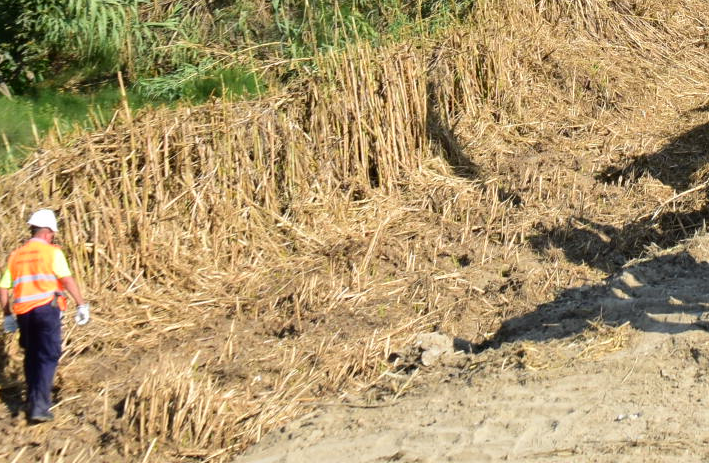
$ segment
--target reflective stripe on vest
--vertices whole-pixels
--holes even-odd
[[[53,273],[54,258],[56,254],[56,247],[40,240],[33,239],[12,253],[8,262],[11,275],[13,279],[13,311],[19,315],[26,313],[35,308],[55,301],[60,309],[64,310],[66,304],[61,283]]]
[[[12,283],[13,287],[21,283],[32,281],[50,281],[57,280],[56,276],[49,274],[40,274],[38,275],[29,275],[17,278]]]
[[[25,296],[14,299],[14,303],[16,304],[20,303],[40,300],[46,298],[51,298],[55,295],[59,295],[59,292],[55,291],[51,291],[42,293]]]

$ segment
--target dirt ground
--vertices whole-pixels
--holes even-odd
[[[234,461],[240,463],[359,462],[608,461],[705,461],[709,456],[709,422],[707,368],[709,364],[709,333],[702,328],[701,318],[709,305],[709,237],[703,234],[682,245],[630,263],[601,284],[569,290],[531,314],[507,321],[493,341],[472,348],[476,353],[457,352],[426,368],[410,352],[402,354],[405,374],[418,386],[413,393],[368,402],[363,397],[337,404],[325,404],[299,420],[268,435],[246,455]]]

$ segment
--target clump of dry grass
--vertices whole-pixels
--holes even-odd
[[[529,342],[523,342],[516,354],[518,358],[516,364],[534,371],[543,369],[558,368],[579,360],[597,360],[613,352],[619,351],[627,345],[631,338],[632,328],[628,322],[618,326],[609,325],[600,320],[589,321],[589,328],[583,331],[572,339],[555,341],[542,344],[536,344]]]
[[[580,361],[597,361],[628,346],[633,336],[634,331],[630,323],[626,322],[619,325],[606,323],[602,318],[587,321],[587,328],[567,338],[547,340],[543,342],[521,341],[507,344],[498,352],[486,351],[478,357],[466,362],[466,367],[480,374],[491,371],[504,371],[510,369],[520,369],[532,372],[562,368],[567,368]]]
[[[0,222],[0,242],[5,253],[21,241],[24,218],[38,205],[57,208],[62,218],[62,242],[97,307],[89,329],[69,329],[61,372],[61,386],[64,412],[82,434],[63,452],[81,461],[202,458],[220,462],[325,398],[368,389],[387,373],[389,354],[418,333],[435,327],[477,342],[492,336],[502,320],[552,298],[555,291],[601,275],[582,265],[572,265],[551,245],[542,256],[533,251],[532,238],[548,228],[569,234],[575,218],[598,222],[593,234],[653,211],[676,192],[645,179],[601,183],[595,176],[622,158],[650,155],[667,142],[678,118],[676,107],[697,104],[709,80],[709,60],[701,46],[702,32],[686,24],[704,24],[708,6],[694,0],[661,3],[582,1],[570,2],[486,2],[469,28],[452,32],[436,41],[374,49],[365,46],[319,57],[312,77],[287,93],[251,102],[215,102],[199,107],[119,115],[104,132],[79,134],[60,143],[47,143],[22,170],[3,179],[0,196],[8,220]],[[32,436],[20,429],[17,444],[5,453],[12,456]],[[628,228],[627,247],[646,230]],[[696,202],[671,205],[678,213],[696,206]],[[87,409],[100,419],[83,419]],[[682,232],[667,229],[668,240]],[[199,361],[187,362],[199,350]]]
[[[173,365],[162,365],[149,373],[135,390],[128,392],[124,405],[123,413],[128,427],[134,430],[138,437],[140,445],[144,446],[154,437],[179,442],[184,445],[198,448],[203,447],[209,442],[226,447],[231,438],[229,422],[238,422],[238,417],[231,411],[230,400],[234,391],[219,391],[212,378],[194,378],[194,361],[181,370]]]

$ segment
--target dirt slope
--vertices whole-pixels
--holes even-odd
[[[695,247],[673,248],[704,228],[709,183],[709,3],[704,0],[492,0],[480,4],[472,21],[431,39],[374,48],[364,45],[326,54],[300,82],[257,101],[214,101],[202,106],[119,113],[106,131],[58,135],[30,158],[18,173],[0,179],[0,261],[27,236],[24,218],[36,207],[52,207],[60,212],[61,242],[93,307],[91,324],[75,330],[69,316],[57,385],[55,423],[28,427],[19,412],[22,403],[22,357],[15,336],[3,336],[0,350],[0,461],[113,462],[229,462],[260,440],[254,455],[278,444],[278,430],[302,418],[321,402],[388,405],[373,409],[327,406],[327,414],[290,430],[302,455],[318,459],[417,459],[416,452],[435,460],[461,453],[455,433],[430,439],[420,433],[433,420],[460,429],[462,445],[498,459],[507,451],[512,459],[556,449],[608,453],[629,443],[636,435],[610,436],[617,415],[644,413],[617,426],[635,426],[654,419],[666,421],[653,402],[678,410],[675,420],[693,415],[668,399],[672,381],[694,380],[684,363],[703,366],[703,345],[686,338],[697,334],[668,313],[701,312],[706,258],[698,243]],[[477,354],[442,356],[439,366],[425,368],[411,343],[421,333],[439,331],[460,338],[456,345]],[[685,448],[701,445],[692,426],[656,428],[654,420],[639,447],[661,452],[651,442]],[[355,452],[345,447],[346,456],[329,455],[323,439],[335,439],[335,448],[363,437]],[[548,427],[555,422],[561,440],[553,441]],[[682,349],[664,343],[674,335]]]
[[[426,385],[420,392],[394,400],[390,397],[365,408],[343,405],[320,407],[314,414],[273,433],[247,455],[234,461],[241,463],[300,462],[356,462],[609,461],[705,461],[709,454],[709,385],[706,374],[709,363],[709,334],[693,322],[709,307],[709,263],[709,236],[699,236],[687,244],[626,265],[624,270],[596,286],[571,290],[532,314],[508,321],[493,346],[476,354],[457,354],[458,360],[448,359],[448,365],[422,369],[415,381]]]

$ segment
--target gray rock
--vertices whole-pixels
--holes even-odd
[[[423,333],[417,336],[415,344],[421,352],[421,363],[425,366],[429,366],[435,364],[442,355],[451,354],[454,352],[454,342],[452,338],[443,334],[433,332],[435,333]]]

